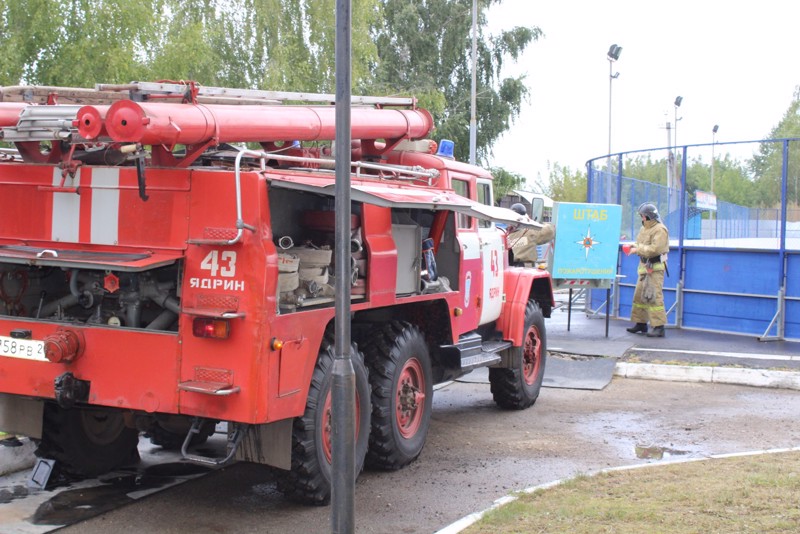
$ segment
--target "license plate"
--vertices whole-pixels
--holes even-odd
[[[0,336],[0,356],[19,358],[41,361],[46,361],[44,345],[44,341],[25,339],[18,339],[4,336]]]

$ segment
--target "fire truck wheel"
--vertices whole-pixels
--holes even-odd
[[[515,368],[489,368],[489,377],[494,400],[499,407],[506,409],[524,409],[534,404],[539,394],[543,378],[546,360],[546,337],[543,314],[539,306],[535,301],[531,300],[527,305],[525,313],[524,336],[521,347],[512,347],[512,351],[518,351],[520,365]]]
[[[424,336],[419,328],[406,322],[393,321],[374,331],[370,335],[365,346],[365,355],[370,377],[373,410],[369,449],[366,462],[369,467],[390,470],[400,469],[415,460],[423,449],[429,428],[432,406],[433,384],[429,352]]]
[[[149,438],[152,444],[167,450],[180,450],[192,424],[190,419],[168,420],[162,421],[155,421],[145,433],[145,437]],[[204,421],[198,434],[194,434],[190,442],[190,446],[192,447],[204,444],[215,431],[216,425],[216,421]]]
[[[292,458],[290,471],[276,470],[278,488],[288,499],[305,504],[324,505],[331,501],[332,455],[331,443],[332,427],[331,406],[332,402],[331,393],[335,355],[333,334],[326,334],[313,372],[304,414],[294,420],[292,438]],[[352,361],[356,382],[356,449],[355,453],[356,473],[360,473],[363,467],[369,439],[370,397],[369,383],[362,355],[354,344],[352,350]]]
[[[62,409],[56,404],[49,403],[45,405],[43,435],[36,451],[37,456],[56,460],[61,469],[70,474],[93,477],[100,475],[120,466],[139,462],[138,445],[138,430],[126,426],[122,412],[107,409],[85,408]]]

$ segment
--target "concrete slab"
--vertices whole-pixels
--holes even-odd
[[[555,356],[551,354],[547,361],[542,386],[552,388],[599,390],[605,388],[610,382],[613,376],[616,362],[614,359],[596,358],[573,359]]]
[[[0,476],[31,468],[35,462],[34,452],[36,445],[29,439],[24,437],[19,439],[20,446],[9,446],[0,440]]]

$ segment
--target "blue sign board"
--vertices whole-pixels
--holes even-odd
[[[556,234],[552,273],[554,279],[576,279],[580,280],[603,279],[614,279],[616,275],[618,253],[620,238],[622,210],[620,205],[610,204],[566,203],[557,203],[556,208]]]

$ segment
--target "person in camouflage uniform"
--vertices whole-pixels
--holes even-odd
[[[637,271],[638,276],[633,298],[631,320],[636,323],[626,330],[631,333],[644,333],[649,337],[664,337],[667,319],[663,300],[663,285],[669,248],[669,234],[666,226],[662,223],[656,206],[651,203],[643,203],[638,209],[642,222],[642,227],[637,235],[636,242],[630,249],[630,254],[638,254],[640,261]],[[648,332],[648,321],[653,330]]]

